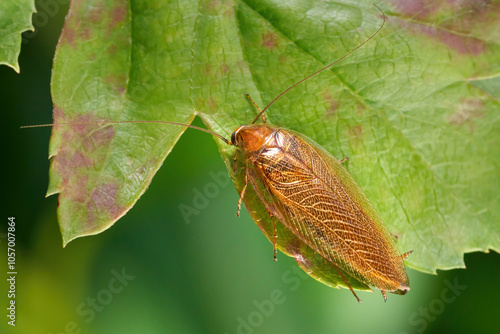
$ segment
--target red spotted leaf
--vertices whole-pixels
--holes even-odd
[[[50,152],[52,159],[49,194],[59,193],[59,221],[65,244],[77,237],[98,233],[108,228],[130,209],[147,188],[154,175],[185,128],[162,124],[109,124],[116,121],[157,120],[190,123],[197,114],[210,129],[228,138],[237,126],[251,122],[257,113],[243,95],[247,91],[261,107],[292,84],[350,51],[379,28],[383,17],[370,2],[319,2],[225,1],[131,2],[124,0],[73,1],[60,39],[54,64],[52,87],[55,125]],[[302,133],[316,141],[338,158],[349,156],[348,168],[397,240],[400,251],[414,250],[407,265],[427,272],[463,266],[463,253],[477,250],[500,249],[500,156],[499,57],[500,7],[495,3],[418,1],[400,0],[380,4],[387,17],[385,28],[370,43],[335,66],[295,88],[273,105],[268,112],[270,122]],[[338,280],[331,266],[323,270],[322,260],[279,226],[283,239],[279,247],[295,258],[311,275],[333,286]],[[269,239],[273,236],[267,211],[250,197],[244,203]],[[234,149],[216,139],[225,162],[237,188],[241,190],[243,179],[232,171]]]

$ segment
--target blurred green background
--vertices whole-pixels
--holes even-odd
[[[0,66],[0,99],[4,118],[2,135],[3,155],[2,173],[3,185],[2,213],[4,222],[0,231],[1,258],[2,268],[6,268],[6,239],[7,217],[16,216],[17,238],[16,327],[7,326],[7,281],[2,279],[1,288],[3,311],[0,333],[319,333],[444,333],[497,332],[500,293],[496,287],[500,277],[500,255],[477,253],[465,255],[467,270],[440,271],[436,277],[409,269],[412,290],[405,296],[390,295],[386,304],[379,293],[358,293],[364,303],[358,304],[349,291],[331,289],[304,275],[292,259],[279,254],[277,263],[272,260],[272,247],[245,211],[240,219],[235,216],[238,195],[231,183],[216,185],[213,175],[227,175],[214,141],[205,134],[188,130],[168,158],[145,194],[128,214],[109,230],[99,235],[75,240],[64,250],[56,218],[57,197],[45,198],[49,162],[47,157],[50,128],[19,130],[20,125],[51,123],[50,72],[55,48],[67,8],[60,7],[55,16],[35,17],[36,34],[26,32],[20,59],[21,75],[6,66]],[[206,207],[185,221],[178,205],[192,206],[196,191],[204,192],[205,187],[212,187],[213,194]]]

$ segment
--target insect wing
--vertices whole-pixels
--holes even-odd
[[[275,144],[263,150],[252,162],[266,188],[276,199],[274,205],[281,222],[302,241],[326,259],[359,281],[384,291],[396,291],[402,286],[408,285],[408,280],[402,259],[388,231],[366,197],[343,166],[336,159],[314,142],[288,130],[281,129],[274,132]]]
[[[310,276],[322,283],[335,288],[343,287],[348,289],[348,287],[339,272],[345,277],[351,287],[358,290],[363,290],[372,291],[367,285],[357,280],[341,269],[323,257],[291,231],[286,225],[277,223],[277,219],[282,222],[287,218],[282,214],[283,209],[276,197],[271,194],[262,181],[258,172],[254,166],[247,166],[247,170],[252,189],[247,191],[244,201],[247,208],[250,214],[258,226],[270,241],[274,243],[274,228],[276,231],[277,237],[276,241],[278,249],[285,254],[294,258],[299,266]],[[261,215],[266,210],[272,216]],[[252,196],[251,191],[255,190],[257,196]]]

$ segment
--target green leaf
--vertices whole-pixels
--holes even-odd
[[[20,70],[18,62],[18,58],[21,46],[21,33],[27,30],[35,31],[31,21],[32,14],[36,12],[34,0],[4,0],[0,2],[0,63],[12,67],[18,74]]]
[[[144,191],[185,128],[162,124],[105,124],[113,121],[160,120],[189,123],[197,114],[210,129],[228,138],[239,125],[251,122],[258,112],[243,96],[246,91],[262,107],[292,84],[339,58],[368,38],[382,23],[382,15],[370,2],[246,1],[182,1],[178,2],[107,0],[73,2],[57,49],[52,84],[55,124],[50,150],[52,159],[49,194],[60,193],[58,213],[64,244],[78,237],[98,233],[108,228],[130,209]],[[298,86],[272,105],[267,114],[271,123],[300,132],[316,141],[338,158],[350,157],[347,167],[397,239],[400,251],[415,250],[407,260],[407,266],[427,272],[463,266],[463,252],[500,250],[500,151],[500,111],[498,95],[478,86],[471,81],[499,76],[499,5],[491,4],[476,8],[471,5],[437,4],[420,9],[399,1],[398,6],[381,6],[387,17],[385,28],[373,40],[332,68]],[[243,183],[242,174],[233,175],[234,148],[215,138],[237,189],[241,191]],[[265,219],[260,227],[272,239],[267,213],[250,195],[244,201],[255,220]],[[314,262],[313,275],[333,286],[340,282],[334,267],[320,273],[320,261]],[[304,253],[310,260],[316,255],[304,248]],[[278,224],[278,234],[285,232]]]
[[[500,100],[500,74],[497,74],[496,76],[471,80],[470,81],[471,84],[476,87],[482,90],[486,93],[490,95],[498,100]]]

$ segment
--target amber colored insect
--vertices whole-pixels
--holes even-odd
[[[241,125],[232,135],[231,143],[239,148],[245,154],[245,184],[240,199],[244,196],[246,187],[250,182],[270,213],[277,218],[300,239],[324,258],[367,285],[381,290],[386,301],[386,291],[404,295],[410,288],[409,281],[403,260],[408,254],[400,255],[392,237],[362,191],[341,163],[325,150],[309,139],[297,133],[271,125]],[[276,200],[271,203],[265,200],[262,185]],[[359,299],[351,288],[355,298]]]
[[[233,132],[230,141],[220,135],[209,130],[190,125],[165,121],[127,121],[109,123],[165,123],[189,127],[209,133],[221,139],[226,143],[237,147],[235,158],[235,169],[238,154],[245,160],[244,173],[244,184],[238,203],[238,214],[249,183],[270,214],[275,217],[298,238],[335,267],[357,300],[360,301],[339,268],[354,278],[370,287],[381,290],[385,301],[387,297],[386,292],[398,294],[406,294],[410,288],[409,281],[403,260],[412,252],[400,254],[392,237],[379,216],[362,191],[339,160],[310,139],[298,133],[266,123],[264,112],[280,97],[299,84],[330,67],[354,52],[373,38],[383,27],[385,20],[384,14],[384,22],[376,32],[360,45],[333,63],[306,77],[282,92],[262,110],[249,98],[259,111],[258,115],[250,125],[242,125]],[[274,229],[274,255],[276,260],[276,233]],[[254,124],[262,118],[263,124]]]
[[[380,290],[387,301],[386,292],[406,294],[409,289],[409,281],[403,261],[411,252],[400,255],[393,239],[377,213],[355,181],[337,159],[310,139],[298,133],[268,124],[254,124],[264,113],[269,106],[292,88],[341,60],[369,41],[383,28],[383,25],[366,41],[340,59],[298,82],[283,92],[262,110],[251,125],[242,125],[234,131],[228,144],[235,145],[244,156],[245,162],[245,183],[240,196],[239,207],[249,182],[271,215],[275,216],[303,242],[313,249],[337,268],[340,268],[359,281]],[[358,301],[360,301],[341,272],[339,273]],[[276,231],[273,243],[276,255]],[[269,194],[274,199],[271,204],[267,199]]]

